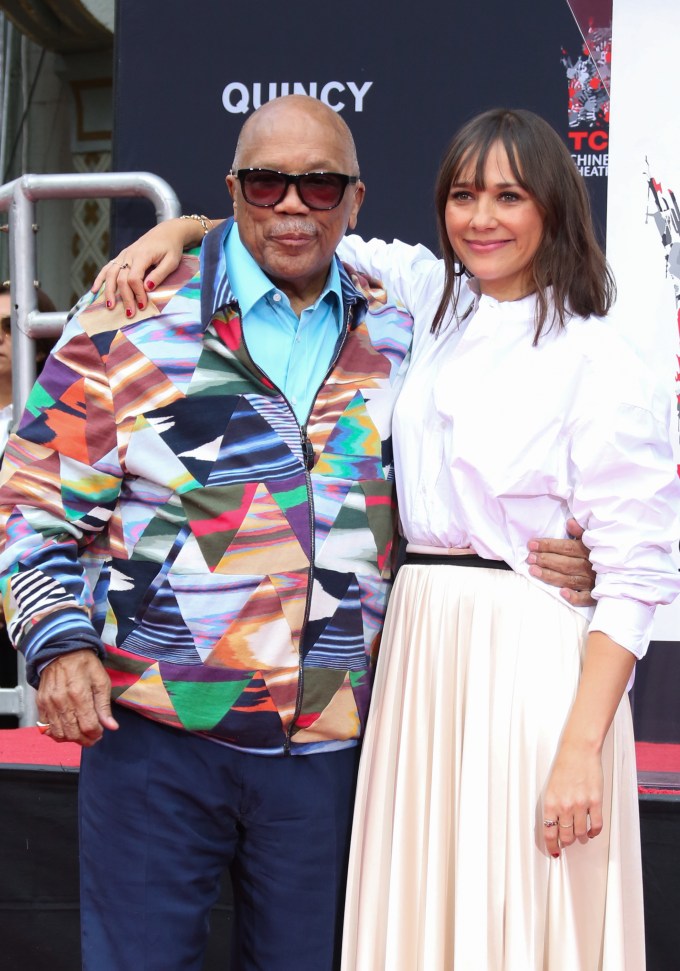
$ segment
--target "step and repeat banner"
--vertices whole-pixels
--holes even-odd
[[[613,62],[611,82],[611,159],[607,229],[607,254],[616,277],[619,296],[612,315],[645,359],[658,371],[674,400],[672,434],[677,459],[680,464],[680,425],[678,419],[680,383],[680,68],[675,50],[680,33],[680,3],[676,0],[613,0]],[[680,642],[680,601],[657,610],[655,638],[669,642]],[[680,708],[675,693],[675,712],[680,733]],[[680,682],[680,659],[673,680],[676,689]],[[680,643],[674,654],[680,658]]]
[[[438,165],[453,132],[466,118],[492,106],[527,107],[543,115],[561,132],[591,188],[599,222],[604,233],[608,152],[608,103],[600,72],[608,69],[610,17],[589,27],[596,60],[588,55],[577,19],[566,0],[538,3],[533,0],[480,0],[473,4],[440,0],[397,0],[389,5],[351,0],[334,10],[314,0],[298,0],[294,5],[262,0],[256,4],[215,1],[117,0],[114,165],[117,170],[149,170],[166,178],[180,197],[185,212],[230,213],[230,203],[224,183],[242,122],[260,105],[281,94],[300,92],[315,96],[340,113],[354,133],[367,192],[358,227],[363,234],[425,242],[434,247],[433,185]],[[147,204],[118,205],[114,227],[114,249],[151,222]]]
[[[476,3],[396,0],[390,5],[348,0],[335,11],[312,0],[285,5],[268,0],[256,4],[179,0],[121,0],[117,3],[114,168],[119,171],[148,170],[164,177],[175,188],[185,212],[229,215],[231,206],[224,182],[242,123],[260,105],[287,92],[314,95],[342,115],[354,133],[367,194],[357,229],[364,235],[420,241],[436,249],[432,196],[435,174],[451,135],[468,117],[493,106],[527,107],[541,114],[561,133],[590,191],[597,226],[617,275],[620,294],[615,316],[645,358],[654,364],[673,394],[678,371],[678,308],[680,301],[680,136],[680,74],[672,45],[680,34],[680,2],[672,0],[558,0],[480,0]],[[149,203],[121,202],[114,207],[112,253],[153,224]],[[680,605],[661,612],[656,638],[675,642],[680,628]],[[610,171],[610,94],[612,101],[612,177]]]

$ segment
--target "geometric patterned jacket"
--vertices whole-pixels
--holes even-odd
[[[356,744],[364,727],[370,695],[371,675],[391,582],[396,518],[391,439],[392,410],[409,362],[412,318],[374,282],[341,266],[345,329],[306,426],[301,427],[285,397],[254,364],[243,341],[239,311],[218,259],[229,223],[205,237],[200,261],[191,254],[151,297],[147,309],[128,322],[120,306],[107,312],[101,298],[84,298],[43,370],[8,448],[0,482],[0,521],[7,521],[0,564],[6,618],[11,638],[24,654],[32,684],[45,660],[86,644],[98,651],[111,678],[115,701],[159,722],[212,737],[240,749],[263,754],[299,754]]]

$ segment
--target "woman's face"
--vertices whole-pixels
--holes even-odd
[[[498,142],[490,149],[484,168],[484,189],[475,189],[475,162],[474,158],[451,186],[445,212],[447,234],[456,256],[478,280],[482,292],[500,301],[516,300],[533,291],[530,268],[541,242],[543,231],[543,216],[533,197],[516,183],[504,146]]]

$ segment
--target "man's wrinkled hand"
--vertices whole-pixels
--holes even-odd
[[[104,729],[117,730],[118,724],[111,714],[111,686],[109,677],[97,655],[89,648],[62,655],[49,663],[41,674],[37,700],[40,722],[50,726],[45,732],[57,742],[70,741],[89,748],[102,737]]]
[[[589,559],[589,549],[580,541],[584,531],[574,519],[568,519],[567,528],[573,539],[553,539],[543,538],[529,541],[528,545],[529,553],[528,560],[531,575],[550,585],[560,587],[560,592],[563,598],[575,606],[593,605],[595,602],[590,595],[595,583],[595,574]]]

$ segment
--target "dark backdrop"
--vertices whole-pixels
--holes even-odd
[[[117,7],[114,142],[114,170],[149,170],[167,179],[180,197],[183,211],[228,215],[231,211],[224,183],[239,129],[252,109],[255,85],[260,84],[262,102],[269,100],[270,83],[281,94],[281,84],[317,85],[317,97],[328,84],[327,97],[333,107],[343,104],[342,115],[355,134],[367,195],[358,226],[362,234],[426,242],[435,248],[432,187],[440,158],[454,130],[473,113],[499,105],[531,108],[549,120],[575,149],[574,135],[569,141],[568,86],[564,58],[579,59],[583,40],[566,0],[537,3],[533,0],[477,0],[473,4],[440,0],[394,0],[390,5],[353,0],[332,7],[312,0],[287,4],[262,0],[258,4],[179,0],[119,0]],[[150,224],[149,206],[128,201],[116,204],[112,253]],[[599,222],[603,226],[607,176],[589,179]],[[223,93],[228,87],[231,110],[224,108]],[[360,99],[351,92],[368,86]],[[234,110],[241,101],[246,113]]]
[[[115,171],[148,170],[164,177],[179,195],[183,211],[226,215],[231,211],[224,183],[239,129],[252,108],[258,83],[263,101],[269,100],[269,86],[302,84],[308,94],[312,85],[341,111],[355,135],[367,196],[360,220],[361,233],[435,244],[431,190],[438,164],[453,131],[473,113],[498,105],[529,108],[541,114],[561,132],[586,177],[602,236],[606,217],[607,117],[575,109],[573,66],[584,59],[583,40],[566,0],[476,0],[464,4],[433,0],[394,0],[390,5],[351,0],[332,6],[307,0],[285,5],[271,0],[238,4],[215,0],[117,0],[114,144]],[[74,776],[9,770],[0,777],[4,797],[0,806],[0,855],[7,880],[0,884],[0,927],[5,965],[37,971],[70,971],[78,966],[78,930]],[[680,946],[678,920],[678,802],[649,801],[641,803],[649,971],[664,971],[674,965]],[[670,644],[657,646],[639,668],[634,703],[638,739],[680,742],[680,724],[675,716],[658,719],[660,711],[677,713],[678,651]],[[151,225],[148,203],[118,202],[114,210],[112,254]],[[228,885],[213,918],[215,928],[206,969],[222,968],[232,913]],[[610,27],[611,0],[571,0],[583,29]],[[247,98],[246,113],[225,108],[222,95],[227,88],[230,108]],[[63,827],[63,838],[54,839],[54,825]],[[62,861],[50,858],[55,847],[64,854]]]

